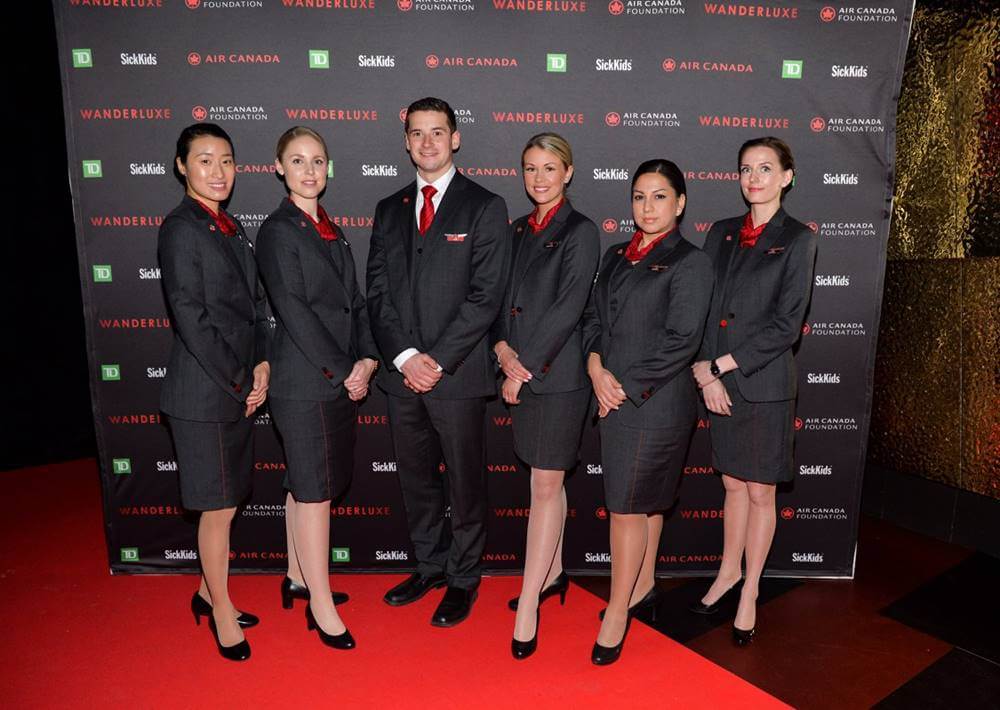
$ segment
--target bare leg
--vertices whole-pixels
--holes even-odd
[[[296,502],[294,534],[295,546],[305,583],[310,592],[310,607],[319,627],[329,634],[338,635],[344,632],[346,628],[333,605],[329,580],[330,528],[330,500],[316,503]]]
[[[297,503],[289,491],[286,495],[285,508],[285,522],[288,557],[288,567],[286,576],[294,582],[298,584],[303,584],[303,578],[295,543],[295,537],[294,530],[297,508]]]
[[[515,623],[514,639],[527,641],[534,637],[536,629],[536,613],[539,594],[548,578],[552,567],[557,565],[561,572],[561,560],[555,561],[555,554],[559,549],[565,522],[565,496],[563,487],[564,471],[531,468],[531,504],[527,532],[524,575]]]
[[[223,646],[233,646],[244,640],[243,632],[236,622],[237,612],[228,594],[229,544],[230,527],[237,508],[234,507],[202,512],[198,527],[198,546],[203,578],[210,596],[213,608],[213,615],[220,641]]]
[[[606,613],[597,638],[599,644],[606,647],[614,647],[621,641],[624,635],[628,618],[628,606],[645,557],[648,540],[647,516],[643,514],[623,514],[611,513],[611,548],[612,568],[610,597]]]
[[[713,604],[742,577],[741,565],[747,538],[747,530],[750,507],[750,502],[747,482],[723,473],[722,478],[725,489],[724,518],[724,543],[722,560],[719,571],[712,585],[701,601],[707,605]]]
[[[749,520],[747,526],[746,549],[746,576],[735,621],[735,626],[742,629],[750,629],[755,626],[756,616],[755,604],[758,595],[759,583],[773,538],[776,523],[775,504],[776,485],[751,482],[747,482],[750,504]]]
[[[655,574],[658,550],[662,531],[664,518],[662,514],[651,514],[646,516],[647,540],[645,552],[637,581],[634,586],[629,605],[634,605],[655,587]]]

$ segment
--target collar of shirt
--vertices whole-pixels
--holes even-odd
[[[417,186],[415,203],[415,216],[418,222],[424,199],[422,189],[426,185],[432,185],[437,191],[432,198],[432,202],[436,214],[444,195],[457,171],[453,164],[448,171],[433,182],[428,182],[421,177],[418,172],[416,180]]]

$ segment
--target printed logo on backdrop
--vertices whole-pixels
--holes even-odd
[[[564,53],[548,53],[546,56],[546,71],[552,73],[566,73],[568,69],[567,55]]]
[[[808,372],[806,380],[807,384],[825,385],[832,384],[841,384],[841,377],[840,373],[834,372]]]
[[[897,23],[899,19],[894,8],[882,6],[868,6],[844,7],[824,6],[818,14],[823,23],[835,22],[854,23]]]
[[[396,55],[368,54],[359,54],[357,57],[357,65],[359,68],[374,69],[396,68]]]
[[[833,78],[867,78],[869,74],[869,65],[841,65],[835,64],[831,66],[830,76]]]
[[[814,223],[810,225],[821,237],[838,238],[873,237],[877,236],[878,232],[874,223],[870,222],[826,222],[819,224]]]
[[[197,105],[191,108],[191,115],[194,120],[199,122],[206,121],[214,122],[221,121],[268,121],[268,115],[263,106],[248,103],[244,104],[211,105],[207,106]]]
[[[78,6],[83,7],[112,8],[116,10],[129,9],[150,9],[161,8],[163,0],[70,0],[69,3],[72,8]]]
[[[781,73],[781,79],[802,79],[803,75],[803,60],[791,60],[785,59],[782,64]]]
[[[735,62],[727,60],[705,58],[693,60],[686,59],[678,60],[672,57],[667,57],[660,64],[664,72],[670,73],[676,71],[694,71],[708,73],[724,73],[751,74],[755,71],[751,62]]]
[[[163,366],[154,367],[147,367],[145,370],[147,379],[162,379],[166,377],[167,368]]]
[[[605,123],[610,127],[615,128],[619,127],[640,128],[652,127],[659,128],[677,128],[682,125],[677,113],[670,111],[610,111],[605,116]]]
[[[588,4],[586,0],[492,0],[493,9],[504,11],[534,13],[540,12],[551,13],[586,13]]]
[[[669,15],[685,15],[684,0],[611,0],[608,4],[608,13],[614,16],[624,15],[628,16]]]
[[[747,129],[747,128],[758,129],[777,130],[790,128],[790,119],[786,117],[773,115],[762,116],[709,114],[701,114],[698,118],[699,125],[703,127],[718,128]]]
[[[845,508],[839,507],[801,507],[797,508],[789,507],[784,507],[781,512],[781,516],[783,520],[809,520],[813,521],[822,520],[837,520],[842,521],[848,518]]]
[[[832,466],[828,465],[800,465],[798,469],[799,475],[830,476],[832,476],[833,472]]]
[[[852,173],[843,172],[839,173],[824,173],[822,177],[822,184],[833,186],[857,186],[859,183],[859,178],[857,173]]]
[[[476,7],[473,0],[445,0],[430,2],[423,0],[396,0],[396,4],[399,11],[404,12],[450,12],[454,13],[469,12],[475,11]]]
[[[309,69],[330,69],[329,51],[324,49],[310,49],[308,52],[308,65]]]
[[[330,106],[328,107],[288,107],[284,108],[285,116],[288,120],[346,122],[374,122],[379,120],[378,111],[373,108],[347,108]]]
[[[92,274],[94,283],[111,283],[113,280],[112,269],[111,265],[92,265]]]
[[[269,214],[260,213],[232,212],[232,216],[239,220],[245,229],[259,227],[267,218]],[[270,167],[274,168],[273,163]]]
[[[803,329],[803,334],[807,336],[853,336],[855,337],[867,335],[867,331],[864,323],[860,321],[815,321],[805,325]]]
[[[599,72],[630,72],[633,68],[633,60],[630,58],[595,58],[595,70]]]
[[[495,110],[491,112],[493,123],[506,123],[552,125],[582,125],[584,121],[584,114],[575,112],[549,112],[501,111]]]
[[[789,7],[776,4],[765,5],[761,4],[727,3],[721,3],[703,2],[703,10],[706,15],[745,18],[783,20],[794,20],[799,18],[799,11],[797,7]]]
[[[685,179],[688,181],[709,181],[714,182],[718,181],[729,182],[739,182],[739,172],[735,170],[689,170],[685,172]],[[706,223],[710,226],[712,223]]]
[[[722,558],[722,554],[660,554],[656,560],[660,563],[679,565],[690,565],[712,563],[716,563],[720,562]]]
[[[158,62],[158,58],[156,53],[146,52],[121,52],[119,56],[121,65],[131,67],[157,66]]]
[[[190,66],[240,65],[281,64],[280,54],[275,53],[255,53],[221,52],[201,54],[195,51],[189,51],[185,57]]]
[[[118,228],[158,228],[162,223],[164,218],[163,215],[91,215],[89,218],[90,226],[95,227]]]
[[[806,418],[796,417],[795,422],[795,429],[801,431],[858,431],[859,428],[856,417],[810,417]]]
[[[375,0],[281,0],[283,7],[295,9],[299,8],[311,10],[319,9],[342,10],[372,10],[376,9]]]
[[[475,166],[455,166],[458,172],[468,177],[518,177],[518,170],[513,167]]]
[[[851,277],[847,274],[816,274],[814,278],[814,285],[818,287],[846,287],[850,286]]]
[[[130,458],[112,458],[112,472],[116,475],[127,475],[132,473],[132,464]]]
[[[171,107],[155,107],[121,106],[105,107],[91,106],[78,109],[80,118],[86,121],[106,120],[111,121],[146,121],[169,120],[173,119]]]
[[[468,55],[463,56],[457,55],[448,55],[440,56],[436,54],[430,54],[425,57],[425,64],[428,69],[447,68],[478,69],[503,69],[507,70],[518,68],[518,61],[516,57],[506,56]],[[565,62],[565,56],[562,61]]]
[[[630,179],[630,174],[628,168],[593,168],[592,173],[593,181],[613,181],[628,182]]]
[[[824,557],[823,553],[811,552],[793,552],[791,556],[792,561],[796,563],[824,563]]]
[[[264,8],[263,0],[184,0],[186,7],[191,10],[207,9],[212,10],[234,10],[257,9]]]

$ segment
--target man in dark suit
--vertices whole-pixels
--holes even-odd
[[[410,534],[417,562],[417,572],[385,594],[386,603],[396,606],[417,601],[431,589],[447,585],[447,591],[430,622],[436,626],[453,626],[468,616],[479,584],[486,531],[486,497],[484,437],[486,398],[495,395],[495,372],[489,349],[488,332],[502,301],[509,248],[507,210],[503,199],[457,173],[452,160],[461,143],[452,108],[444,101],[427,97],[408,106],[405,127],[405,146],[418,171],[416,180],[377,204],[367,267],[368,306],[372,331],[385,364],[376,381],[387,395],[390,424]],[[444,460],[447,483],[438,468]]]

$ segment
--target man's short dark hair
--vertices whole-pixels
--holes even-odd
[[[404,131],[408,133],[409,129],[409,116],[412,112],[419,111],[432,111],[445,113],[449,127],[452,132],[457,131],[457,125],[454,111],[446,101],[433,97],[425,97],[410,104],[407,109],[407,117],[405,122]]]

